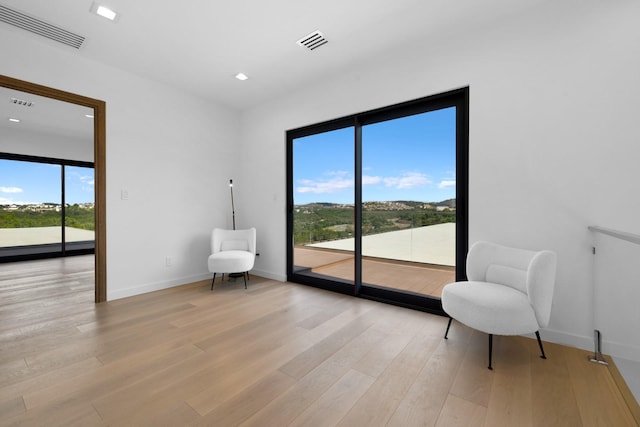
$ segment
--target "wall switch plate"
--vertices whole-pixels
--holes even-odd
[[[128,191],[129,190],[123,189],[121,191],[121,200],[128,200],[129,196]]]

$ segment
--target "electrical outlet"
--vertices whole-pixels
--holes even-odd
[[[167,267],[171,267],[173,263],[173,258],[169,256],[168,255],[165,259],[165,266]]]
[[[128,200],[129,196],[128,191],[129,190],[123,189],[121,191],[121,200]]]

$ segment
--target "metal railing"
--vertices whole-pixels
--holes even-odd
[[[594,269],[593,292],[593,313],[595,330],[594,328],[594,353],[593,357],[590,357],[590,361],[601,364],[608,364],[603,357],[602,352],[602,335],[598,327],[603,325],[599,325],[599,318],[597,315],[596,303],[598,299],[597,295],[599,290],[597,281],[598,271]],[[596,226],[589,226],[588,230],[594,233],[598,233],[612,237],[616,239],[632,243],[636,245],[640,245],[640,235],[628,232],[622,231]],[[615,290],[607,289],[607,291],[602,293],[605,297],[615,293]],[[625,270],[616,265],[615,270],[618,271]],[[597,254],[596,245],[593,248],[593,255]],[[618,312],[618,317],[622,313]],[[615,278],[611,280],[615,282]]]

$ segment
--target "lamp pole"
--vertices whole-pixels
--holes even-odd
[[[232,212],[233,230],[237,229],[236,228],[235,221],[235,210],[234,206],[233,189],[233,182],[231,178],[229,184],[231,196]]]

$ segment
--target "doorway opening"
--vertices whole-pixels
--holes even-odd
[[[99,100],[48,87],[5,76],[0,75],[0,86],[6,88],[82,106],[87,107],[93,110],[93,154],[94,176],[95,183],[94,188],[94,197],[95,209],[94,213],[95,235],[95,288],[94,299],[95,303],[106,301],[106,165],[106,105],[104,101]]]

